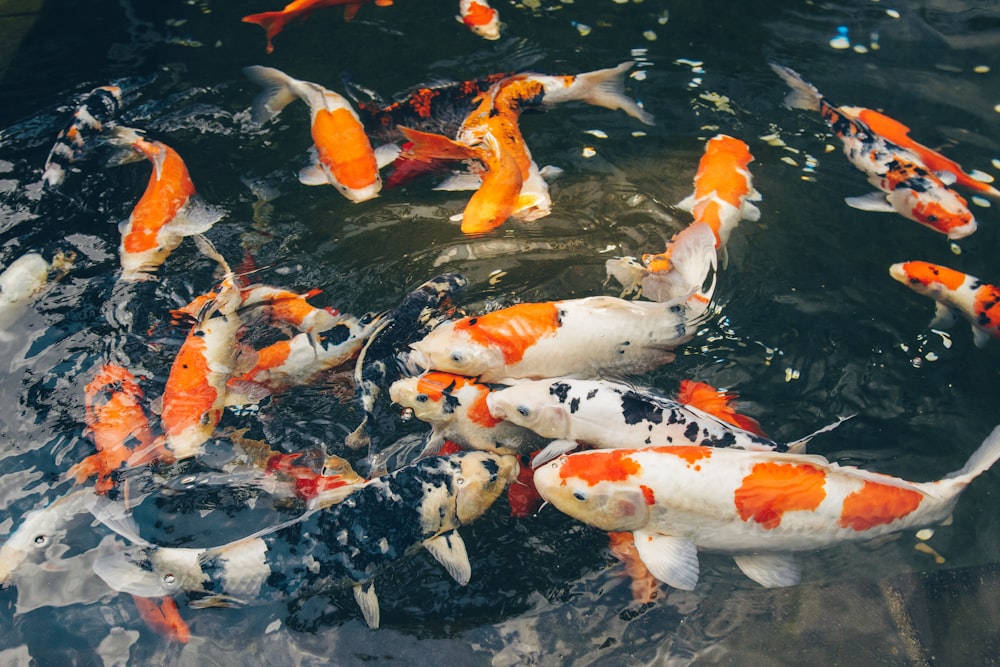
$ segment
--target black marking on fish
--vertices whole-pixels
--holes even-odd
[[[684,437],[693,443],[697,441],[699,428],[697,422],[691,422],[685,430]]]
[[[562,382],[556,382],[550,386],[549,393],[554,396],[557,397],[560,403],[565,403],[572,386],[568,383]]]
[[[351,329],[349,325],[345,324],[339,324],[323,332],[319,337],[321,345],[325,349],[336,346],[348,340],[351,336]]]
[[[599,390],[597,389],[591,389],[593,390],[588,391],[586,395],[586,399],[589,400],[593,399],[599,392]]]
[[[572,415],[577,412],[580,406],[580,401],[579,397],[573,397],[570,402],[570,411]]]
[[[663,409],[659,406],[654,404],[635,392],[631,391],[627,391],[622,394],[622,414],[627,425],[633,425],[644,421],[658,424],[663,421]]]

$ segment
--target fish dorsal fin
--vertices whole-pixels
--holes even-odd
[[[464,541],[456,531],[450,531],[425,541],[424,546],[431,554],[448,572],[460,585],[467,585],[471,578],[471,566]]]
[[[714,416],[723,421],[742,429],[763,437],[767,437],[758,422],[750,417],[738,414],[730,403],[739,397],[736,394],[719,390],[706,383],[686,379],[681,381],[677,401],[684,404],[689,405]]]
[[[554,440],[547,444],[531,461],[532,468],[537,468],[546,463],[564,454],[574,450],[579,446],[578,442],[574,440],[569,440],[562,439],[558,440]]]
[[[226,210],[208,204],[196,195],[193,195],[185,206],[180,216],[174,219],[174,230],[185,236],[200,234],[206,232],[217,222],[224,217]]]
[[[910,128],[897,120],[871,109],[850,109],[856,113],[855,117],[861,120],[874,132],[884,138],[899,145],[908,147],[912,142],[909,137]],[[842,111],[848,109],[842,107]]]
[[[791,586],[798,584],[801,578],[801,569],[798,560],[790,554],[763,553],[765,554],[744,554],[734,555],[734,559],[737,565],[745,575],[765,588],[771,588]]]
[[[401,151],[400,147],[394,143],[388,143],[380,146],[374,150],[377,166],[380,169],[394,162],[399,155]]]
[[[380,611],[378,598],[375,589],[373,580],[366,583],[368,584],[354,584],[353,589],[354,597],[361,610],[363,616],[370,629],[378,629],[380,620]]]
[[[845,202],[851,207],[860,210],[872,212],[894,212],[895,210],[891,204],[886,198],[886,194],[880,191],[876,191],[863,195],[845,198]]]
[[[654,533],[643,530],[633,531],[635,546],[642,561],[655,578],[675,588],[683,590],[693,590],[697,584],[699,573],[699,567],[696,546],[690,539]]]
[[[943,170],[935,172],[935,173],[945,186],[950,186],[954,185],[958,181],[957,176],[952,172]]]

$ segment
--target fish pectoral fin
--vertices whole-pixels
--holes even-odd
[[[423,545],[460,585],[467,585],[471,578],[471,566],[464,541],[456,531],[451,531],[425,541]]]
[[[437,191],[475,191],[479,189],[482,184],[482,178],[480,174],[465,172],[456,172],[451,175],[436,185],[433,189]]]
[[[377,166],[380,169],[394,162],[399,155],[401,151],[400,147],[393,143],[388,143],[375,148],[374,152]]]
[[[642,561],[653,576],[670,586],[682,590],[693,590],[697,584],[699,573],[699,566],[696,545],[688,538],[665,535],[641,530],[633,531],[635,546]]]
[[[330,181],[326,173],[319,165],[313,164],[300,170],[298,174],[298,180],[304,185],[314,186],[331,185]]]
[[[225,210],[208,204],[196,196],[191,196],[182,213],[183,217],[175,220],[175,230],[184,236],[189,236],[206,232],[225,215]]]
[[[578,442],[574,440],[553,440],[544,447],[535,457],[531,462],[532,468],[537,468],[546,463],[564,454],[574,450],[579,446]]]
[[[696,202],[694,195],[693,194],[686,197],[676,204],[676,207],[681,210],[691,213]]]
[[[891,204],[886,198],[886,194],[880,191],[876,191],[864,195],[848,197],[844,200],[850,207],[871,212],[894,212],[895,210]]]
[[[366,584],[354,584],[353,589],[354,597],[361,610],[363,616],[369,628],[373,630],[378,629],[380,620],[380,611],[378,598],[375,590],[373,581],[370,581]]]
[[[438,455],[446,439],[445,436],[435,429],[429,437],[424,447],[417,457],[417,460]]]
[[[214,595],[189,601],[188,606],[194,609],[201,609],[217,607],[230,608],[245,606],[247,601],[231,596],[223,595]]]
[[[935,173],[945,186],[949,186],[953,185],[957,182],[957,178],[956,174],[950,171],[939,171]]]
[[[956,322],[957,311],[946,304],[938,301],[935,308],[935,315],[928,325],[931,328],[949,329]],[[973,327],[974,334],[977,329]]]
[[[973,325],[972,330],[974,343],[977,347],[981,348],[985,346],[991,337],[987,332]]]
[[[741,215],[742,219],[752,222],[755,222],[759,220],[761,215],[760,209],[756,205],[746,200],[743,204],[741,211]]]
[[[785,554],[763,553],[765,554],[742,554],[733,556],[736,564],[745,575],[754,581],[767,588],[786,587],[798,584],[801,579],[801,568],[797,558],[790,554]]]

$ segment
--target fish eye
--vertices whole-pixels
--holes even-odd
[[[458,352],[452,352],[450,356],[451,360],[456,363],[462,363],[464,359],[462,354]]]
[[[416,401],[420,403],[426,403],[429,399],[429,397],[425,394],[418,394],[415,398]]]
[[[587,498],[585,494],[579,491],[577,491],[573,493],[573,497],[577,500],[582,502],[586,501]]]
[[[36,546],[45,546],[48,542],[48,536],[44,534],[40,534],[35,537],[33,541]]]
[[[461,487],[465,486],[467,484],[467,480],[462,476],[458,476],[455,481],[456,485],[456,486]]]
[[[527,407],[522,405],[517,407],[517,413],[523,417],[529,417],[531,410]]]
[[[171,573],[167,573],[162,576],[162,580],[164,584],[168,585],[172,585],[175,583],[176,579],[175,575]]]
[[[937,216],[932,214],[927,217],[928,222],[937,222],[938,219]]]

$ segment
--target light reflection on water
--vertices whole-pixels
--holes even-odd
[[[961,324],[945,339],[926,330],[934,307],[887,277],[889,263],[916,258],[948,264],[995,282],[996,209],[975,208],[981,227],[956,256],[942,238],[901,218],[853,211],[840,200],[867,190],[817,118],[779,107],[785,92],[766,65],[772,59],[797,68],[835,102],[879,108],[911,125],[914,136],[985,172],[1000,155],[996,86],[1000,15],[991,2],[879,2],[726,4],[694,2],[545,2],[535,8],[499,4],[509,35],[493,44],[463,33],[447,3],[398,3],[389,9],[366,6],[350,25],[333,8],[287,28],[265,58],[261,32],[238,21],[245,7],[165,2],[148,9],[111,1],[84,17],[47,8],[0,86],[0,265],[30,250],[70,247],[79,255],[72,273],[39,296],[0,345],[0,443],[0,531],[6,536],[27,513],[69,490],[59,475],[93,448],[83,434],[83,386],[105,360],[123,362],[145,374],[147,397],[159,396],[182,335],[164,323],[166,312],[212,286],[211,267],[187,242],[171,256],[157,283],[116,286],[117,222],[127,216],[148,179],[148,166],[82,164],[56,195],[43,194],[38,181],[44,158],[79,94],[115,79],[131,91],[121,123],[142,127],[182,153],[203,198],[230,211],[209,235],[231,261],[252,250],[264,281],[297,289],[322,288],[318,303],[356,314],[392,308],[407,291],[440,271],[460,271],[471,281],[460,302],[472,312],[520,301],[618,293],[603,281],[606,258],[655,251],[689,219],[673,205],[687,195],[705,140],[721,130],[750,143],[755,184],[764,196],[760,223],[744,222],[730,242],[715,312],[676,362],[639,380],[669,393],[687,376],[738,391],[744,408],[776,439],[792,440],[850,413],[858,416],[810,446],[833,459],[916,480],[934,479],[960,466],[996,422],[997,344],[978,350]],[[888,544],[847,546],[804,557],[804,586],[774,594],[746,581],[726,557],[704,554],[702,583],[691,593],[669,591],[651,608],[637,609],[602,535],[545,509],[539,517],[511,521],[503,502],[464,532],[473,562],[473,581],[461,589],[424,553],[379,578],[384,629],[369,633],[346,590],[327,598],[229,609],[182,610],[195,636],[187,646],[170,645],[143,626],[127,596],[112,596],[89,571],[93,548],[105,534],[81,516],[68,537],[72,549],[58,569],[27,567],[16,588],[0,591],[0,662],[93,663],[232,664],[237,653],[271,664],[404,660],[409,664],[734,664],[755,664],[776,647],[748,636],[752,628],[772,627],[779,643],[796,613],[824,616],[833,630],[816,642],[831,660],[859,651],[895,664],[906,649],[872,629],[892,628],[878,613],[882,578],[936,568],[909,533]],[[529,67],[561,74],[610,66],[639,54],[646,77],[630,89],[658,119],[649,129],[620,114],[576,105],[524,117],[522,127],[537,162],[564,170],[552,184],[553,214],[534,223],[510,223],[486,238],[463,237],[448,217],[461,211],[468,194],[432,191],[429,181],[415,182],[360,206],[294,180],[309,145],[305,107],[293,104],[274,124],[251,127],[247,111],[256,89],[239,72],[244,65],[266,63],[338,90],[341,71],[386,96],[433,77],[464,78]],[[226,425],[254,424],[282,450],[322,446],[335,454],[360,417],[341,384],[293,391],[249,416],[226,415]],[[998,488],[994,472],[976,481],[961,499],[953,526],[938,529],[930,544],[946,558],[945,570],[997,563],[1000,529],[990,510]],[[215,510],[158,503],[144,507],[159,538],[208,540],[268,520],[280,509],[237,507],[220,491]],[[828,46],[842,24],[856,43],[880,46],[863,54]],[[997,617],[969,619],[964,628],[972,645],[989,634]],[[388,416],[387,423],[400,436],[421,431]],[[95,15],[107,18],[101,29],[82,30]],[[571,21],[594,28],[584,38]]]

